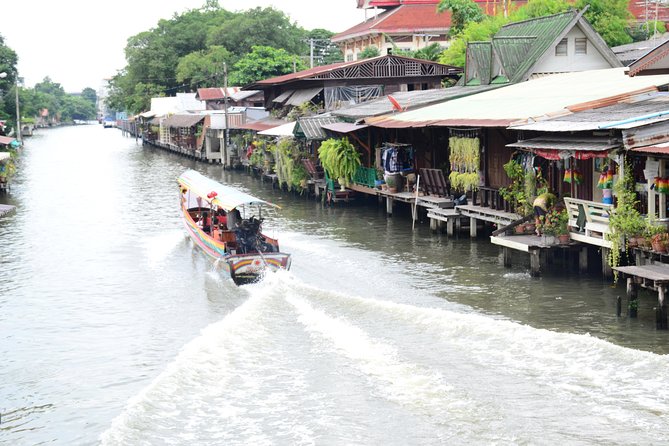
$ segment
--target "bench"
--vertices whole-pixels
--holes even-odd
[[[585,200],[575,198],[565,197],[564,200],[569,217],[570,237],[573,240],[604,247],[611,248],[611,242],[606,239],[606,235],[611,233],[609,222],[609,217],[614,209],[614,205],[601,203]],[[579,219],[583,224],[579,228]]]

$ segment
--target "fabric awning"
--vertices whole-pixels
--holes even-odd
[[[548,137],[540,137],[527,140],[522,140],[506,145],[507,147],[524,149],[532,152],[546,159],[557,160],[571,157],[582,160],[601,157],[602,158],[607,157],[609,151],[623,147],[619,141],[606,138],[571,138],[563,136],[554,138]]]
[[[319,87],[315,88],[300,90],[296,90],[284,104],[289,105],[298,106],[304,103],[309,101],[324,89]]]
[[[360,125],[352,123],[339,122],[337,123],[327,124],[323,124],[321,127],[328,130],[339,133],[349,133],[369,127],[368,125]]]
[[[293,132],[296,122],[289,122],[289,123],[276,127],[265,130],[258,132],[259,135],[270,136],[293,136]]]

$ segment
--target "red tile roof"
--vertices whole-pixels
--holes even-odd
[[[403,5],[380,14],[374,18],[361,23],[341,33],[335,35],[330,39],[334,42],[342,41],[347,39],[371,34],[384,33],[419,33],[427,31],[440,31],[445,34],[451,24],[451,19],[450,12],[437,13],[435,4],[418,4],[416,5]]]

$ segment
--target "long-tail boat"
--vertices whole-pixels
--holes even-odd
[[[195,244],[225,270],[237,285],[247,284],[259,280],[266,272],[289,268],[291,263],[291,255],[280,252],[278,241],[262,234],[262,210],[266,207],[278,207],[276,205],[210,179],[193,170],[188,170],[176,179],[179,185],[183,220],[187,232]]]

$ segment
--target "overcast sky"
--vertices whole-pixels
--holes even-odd
[[[19,74],[27,87],[32,87],[48,75],[53,81],[61,84],[67,92],[77,92],[88,86],[97,90],[104,81],[126,65],[123,51],[129,37],[155,27],[161,18],[169,19],[176,13],[201,7],[206,0],[113,0],[104,2],[92,0],[22,0],[2,2],[2,21],[0,25],[0,34],[5,38],[5,44],[17,53]],[[364,11],[356,8],[357,0],[219,0],[220,6],[229,11],[240,11],[259,6],[264,7],[271,6],[284,12],[296,23],[306,29],[324,28],[334,32],[341,32],[364,20]]]

